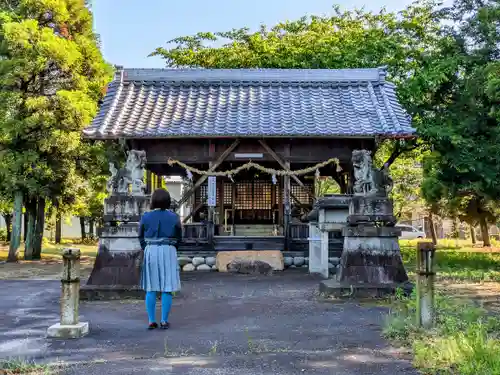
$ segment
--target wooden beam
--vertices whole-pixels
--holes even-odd
[[[241,140],[237,139],[214,161],[209,169],[209,172],[213,172],[229,155],[238,145]],[[202,175],[196,182],[192,188],[178,201],[179,206],[185,203],[196,190],[205,182],[209,175]]]
[[[287,171],[290,171],[290,169],[284,161],[270,148],[264,140],[258,140],[261,145],[266,151],[268,153],[276,160],[281,167]],[[313,200],[313,202],[316,198],[305,186],[301,180],[296,176],[295,175],[291,175],[292,178],[296,181],[298,185],[302,187],[306,192]]]

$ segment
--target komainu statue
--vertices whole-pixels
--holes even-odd
[[[388,168],[385,164],[383,169],[379,170],[373,167],[372,163],[371,152],[367,150],[353,150],[352,155],[352,161],[354,172],[354,184],[353,189],[355,195],[372,196],[387,196],[391,191],[393,186],[393,182],[388,172]]]
[[[133,195],[143,195],[145,192],[145,185],[143,181],[146,161],[146,151],[132,150],[127,152],[127,160],[125,166],[118,170],[113,163],[109,163],[111,176],[108,181],[107,185],[107,189],[110,194],[126,194],[130,193]]]

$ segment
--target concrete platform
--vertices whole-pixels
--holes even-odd
[[[69,339],[73,339],[80,338],[86,336],[89,332],[89,322],[81,322],[74,325],[62,325],[59,323],[55,324],[48,328],[47,333],[47,337],[50,338]]]

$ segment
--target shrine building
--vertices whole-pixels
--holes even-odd
[[[315,181],[319,176],[331,176],[340,188],[340,193],[349,196],[352,179],[351,155],[353,150],[364,149],[374,152],[383,139],[413,138],[415,133],[408,115],[399,104],[393,84],[387,81],[385,68],[335,70],[313,69],[119,69],[110,84],[97,116],[84,132],[85,138],[97,140],[113,140],[125,142],[129,149],[145,150],[147,160],[147,193],[161,185],[162,177],[181,176],[184,182],[181,196],[174,207],[181,216],[183,223],[183,243],[179,250],[185,253],[211,254],[221,250],[278,250],[307,256],[309,228],[301,219],[311,209],[316,197]],[[342,250],[342,239],[339,232],[331,235],[331,252]],[[250,161],[261,167],[234,171]],[[298,172],[290,176],[280,176],[280,170]],[[208,179],[210,172],[220,175]]]

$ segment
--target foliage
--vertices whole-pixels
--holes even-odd
[[[0,167],[0,184],[11,190],[21,190],[29,200],[37,199],[39,204],[45,204],[39,201],[47,199],[56,207],[73,204],[86,182],[78,161],[89,157],[89,146],[84,146],[81,141],[81,132],[96,114],[98,100],[102,97],[104,88],[111,78],[112,69],[102,58],[92,26],[92,16],[82,0],[20,0],[4,2],[0,12],[0,109],[0,156],[2,160]]]
[[[443,30],[447,40],[452,41],[448,46],[432,53],[429,58],[433,63],[424,69],[446,71],[445,78],[438,89],[440,105],[435,107],[431,114],[437,121],[419,129],[423,139],[432,145],[433,151],[424,161],[424,182],[422,186],[423,195],[427,202],[438,207],[444,207],[449,214],[460,217],[473,225],[479,220],[483,228],[483,237],[488,236],[484,231],[487,221],[494,222],[495,213],[494,204],[500,197],[500,164],[497,159],[500,152],[500,134],[498,104],[500,96],[500,65],[498,61],[500,54],[499,38],[500,6],[496,1],[457,0],[452,7],[443,11],[443,19],[451,21],[451,25]]]
[[[436,327],[432,330],[425,331],[416,325],[416,295],[414,294],[409,298],[399,296],[387,320],[384,335],[390,339],[405,344],[413,349],[415,365],[428,374],[460,374],[464,375],[487,374],[500,374],[500,341],[497,336],[500,331],[500,319],[488,316],[486,311],[471,304],[473,303],[456,300],[438,294],[436,300]]]
[[[82,150],[80,138],[81,131],[91,120],[97,111],[97,103],[110,77],[111,69],[103,60],[100,52],[95,43],[91,15],[81,0],[34,1],[22,0],[0,12],[0,83],[2,90],[2,104],[9,108],[2,124],[4,156],[12,162],[6,169],[10,172],[12,185],[21,188],[29,195],[40,195],[53,198],[64,195],[67,190],[81,183],[76,172],[76,160],[80,159]]]
[[[393,163],[390,167],[390,174],[394,182],[394,186],[391,194],[394,204],[394,213],[399,220],[412,220],[412,213],[417,213],[423,209],[424,205],[420,192],[420,187],[423,178],[421,164],[423,159],[428,152],[424,147],[420,146],[401,154]],[[393,148],[388,142],[384,142],[378,149],[374,158],[374,165],[381,167],[390,158]]]
[[[357,9],[353,11],[342,11],[339,6],[334,7],[332,16],[320,16],[304,17],[298,20],[282,22],[270,28],[263,26],[256,32],[251,32],[248,28],[234,29],[230,31],[213,33],[201,32],[191,36],[180,37],[170,41],[168,48],[158,47],[151,55],[164,57],[167,67],[240,68],[323,68],[327,69],[387,66],[389,79],[398,85],[398,98],[413,117],[415,125],[419,127],[430,118],[424,115],[431,105],[427,91],[432,91],[442,79],[441,71],[429,72],[425,77],[421,76],[422,68],[427,62],[428,51],[435,49],[437,44],[441,42],[439,14],[435,12],[436,4],[432,1],[420,1],[397,13],[382,11],[375,13]]]

